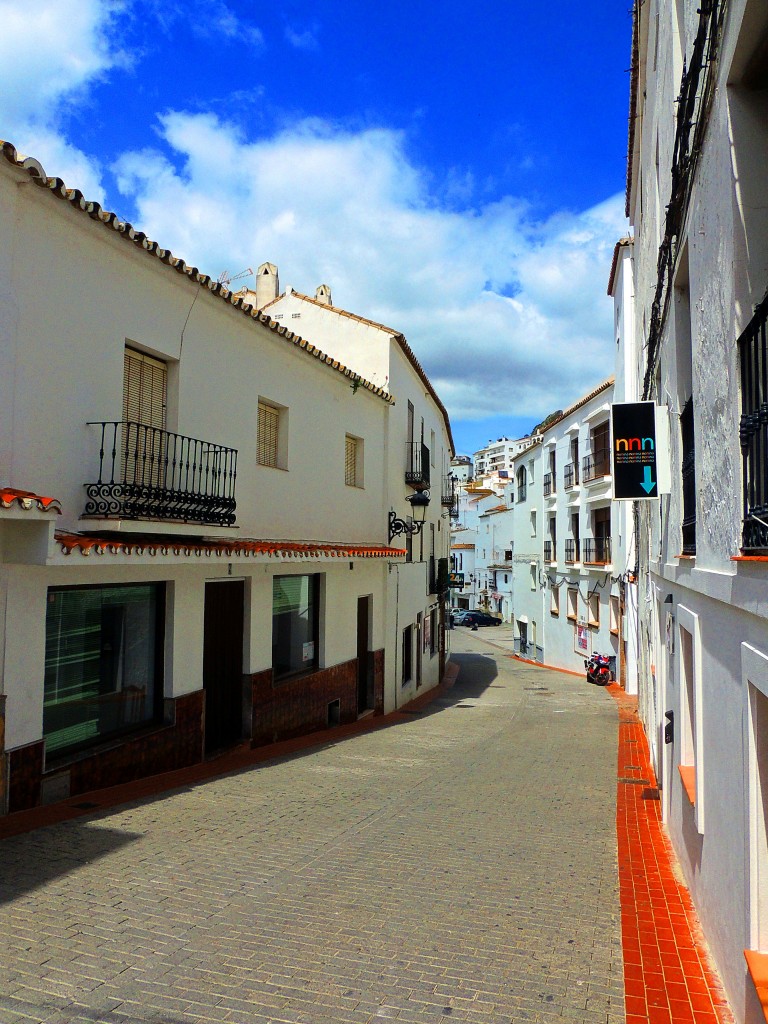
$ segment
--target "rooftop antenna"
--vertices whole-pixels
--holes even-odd
[[[224,284],[228,289],[232,282],[242,279],[248,276],[253,276],[253,270],[249,267],[244,270],[234,275],[229,274],[228,270],[222,271],[217,280],[219,284]]]

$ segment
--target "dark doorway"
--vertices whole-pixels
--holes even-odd
[[[205,694],[205,750],[208,754],[239,742],[242,737],[242,694],[244,615],[244,581],[227,581],[206,582],[205,592],[203,678]]]
[[[370,648],[371,607],[372,600],[370,596],[358,597],[357,624],[358,693],[358,714],[373,708],[374,703],[373,657]]]

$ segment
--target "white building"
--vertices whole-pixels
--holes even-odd
[[[44,171],[4,143],[0,163],[0,618],[0,803],[11,811],[190,763],[236,743],[259,744],[393,709],[439,681],[445,656],[439,590],[447,573],[448,531],[441,500],[431,501],[420,534],[392,532],[413,513],[407,500],[440,474],[453,453],[446,413],[404,340],[393,342],[388,381],[370,382],[349,352],[341,355],[295,322],[278,323]],[[419,437],[415,463],[405,439]]]
[[[768,209],[765,177],[768,161],[768,6],[764,0],[687,4],[665,0],[635,3],[627,196],[627,211],[635,231],[635,324],[639,397],[655,400],[669,424],[672,491],[653,507],[640,511],[640,707],[661,788],[664,820],[737,1020],[753,1024],[766,1019],[753,982],[768,966],[768,466],[767,436]]]

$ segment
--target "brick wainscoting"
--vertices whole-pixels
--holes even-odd
[[[345,724],[357,720],[357,658],[314,673],[275,683],[271,669],[249,675],[251,690],[251,734],[253,747],[276,742],[326,728],[331,724]],[[383,714],[384,650],[374,652],[374,687],[375,713]],[[329,704],[339,701],[338,718],[337,722],[329,721]]]
[[[108,749],[94,752],[43,774],[43,741],[11,751],[8,756],[9,774],[8,812],[26,809],[40,804],[44,788],[50,794],[45,801],[64,798],[195,764],[203,759],[203,725],[204,691],[197,691],[166,702],[169,724],[117,742]]]

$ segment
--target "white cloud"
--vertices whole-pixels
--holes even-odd
[[[292,25],[285,26],[285,38],[294,48],[306,51],[317,51],[319,48],[319,27],[315,22],[311,25],[303,28],[298,28]]]
[[[428,177],[408,160],[402,134],[378,128],[352,132],[318,121],[302,121],[269,138],[252,141],[215,116],[175,112],[160,118],[161,136],[176,154],[179,170],[158,152],[126,154],[116,167],[120,189],[136,204],[142,229],[215,277],[225,268],[234,273],[268,260],[278,265],[282,283],[312,294],[320,282],[330,283],[336,304],[404,331],[454,418],[481,418],[493,415],[527,415],[536,419],[573,401],[613,371],[612,311],[605,293],[614,241],[624,232],[623,197],[616,196],[592,209],[537,222],[523,203],[510,199],[467,210],[445,209],[429,192]]]
[[[69,109],[86,101],[88,88],[114,66],[126,62],[125,56],[110,34],[115,20],[125,6],[118,0],[37,0],[33,5],[26,0],[0,0],[0,136],[14,143],[20,151],[31,154],[42,162],[47,172],[56,174],[97,200],[103,196],[98,165],[66,140],[62,125]]]

